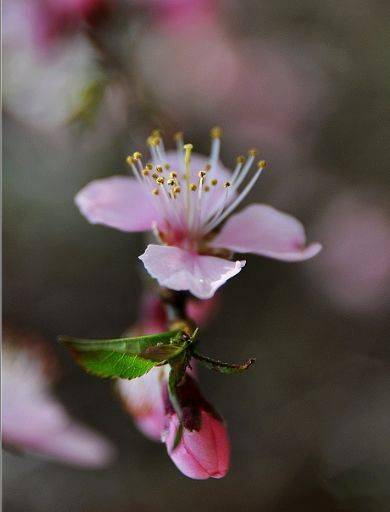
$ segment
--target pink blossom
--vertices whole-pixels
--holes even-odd
[[[178,153],[165,153],[160,137],[151,145],[152,163],[143,169],[140,153],[136,153],[128,160],[136,179],[119,176],[89,183],[76,197],[76,203],[90,222],[104,224],[125,231],[143,231],[154,226],[154,231],[165,245],[150,244],[140,258],[148,271],[163,286],[176,290],[189,290],[194,296],[203,299],[212,297],[218,287],[240,271],[246,261],[231,261],[219,256],[227,251],[251,252],[287,261],[296,261],[310,258],[319,252],[321,245],[315,244],[305,247],[305,235],[303,227],[295,218],[264,205],[253,205],[228,220],[219,233],[215,231],[247,195],[262,172],[264,164],[261,160],[257,169],[239,193],[239,187],[247,178],[255,158],[255,152],[250,152],[247,160],[240,156],[232,175],[219,161],[220,136],[214,136],[210,159],[197,154],[190,156],[191,145],[183,146],[182,141],[178,140]]]
[[[86,467],[101,467],[110,463],[114,455],[114,450],[111,444],[100,435],[80,423],[73,420],[53,395],[50,388],[55,365],[51,355],[41,341],[32,336],[23,339],[12,331],[7,330],[4,337],[2,367],[3,384],[2,405],[2,421],[3,443],[21,451],[30,452],[66,463]]]
[[[187,376],[185,382],[177,388],[178,398],[181,407],[182,415],[181,423],[169,400],[167,404],[167,428],[164,438],[169,455],[179,470],[185,475],[194,479],[223,478],[229,470],[230,445],[226,429],[221,418],[214,410],[210,404],[204,400],[197,387],[194,380]],[[183,428],[180,440],[177,445],[176,439],[180,432],[180,423]]]
[[[30,4],[31,14],[31,20],[33,24],[33,34],[37,43],[44,47],[53,42],[53,40],[78,30],[85,24],[96,24],[108,14],[112,6],[113,2],[109,0],[38,0]]]
[[[151,150],[151,162],[144,167],[141,154],[137,152],[127,159],[135,178],[119,176],[93,181],[77,194],[75,201],[83,215],[92,223],[102,224],[128,232],[152,230],[161,244],[150,244],[140,258],[149,274],[156,279],[160,285],[175,290],[187,290],[200,299],[212,298],[217,289],[229,279],[240,272],[246,262],[242,260],[230,261],[231,252],[253,253],[285,261],[302,261],[314,256],[322,249],[319,243],[306,244],[305,232],[301,223],[293,217],[263,204],[253,204],[237,214],[231,215],[252,189],[265,167],[265,161],[259,161],[255,171],[250,173],[257,153],[252,149],[246,158],[239,157],[232,173],[219,162],[220,130],[215,128],[212,132],[212,144],[210,158],[191,153],[192,144],[183,145],[182,137],[177,137],[177,152],[165,152],[162,139],[155,134],[149,138]]]

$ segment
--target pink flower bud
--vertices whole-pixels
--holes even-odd
[[[177,447],[173,449],[177,430],[179,426],[179,420],[176,414],[170,416],[166,442],[168,453],[179,470],[185,475],[191,478],[201,480],[210,478],[221,478],[225,476],[229,468],[230,449],[230,445],[226,429],[223,422],[203,410],[201,412],[201,427],[199,431],[190,431],[184,428],[182,438]]]
[[[230,446],[226,428],[222,419],[209,403],[202,397],[194,379],[187,374],[185,381],[182,385],[178,386],[176,398],[180,408],[182,421],[180,421],[177,413],[173,408],[166,391],[164,398],[167,416],[167,427],[164,438],[168,453],[179,470],[185,475],[194,479],[222,478],[226,475],[229,468]]]

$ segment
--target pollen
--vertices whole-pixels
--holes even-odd
[[[168,170],[170,169],[170,164],[165,164],[164,167],[167,171]]]
[[[216,126],[211,129],[210,134],[211,138],[216,139],[217,139],[221,138],[222,134],[222,130],[220,127]]]
[[[159,173],[163,173],[163,167],[159,165],[157,166],[156,167],[156,171]]]
[[[146,167],[148,170],[152,170],[153,169],[153,165],[152,163],[148,163],[147,162]]]
[[[161,129],[154,129],[151,133],[151,137],[154,138],[159,138],[161,137],[163,133]]]
[[[136,160],[140,160],[142,158],[142,154],[139,152],[134,152],[133,157]]]
[[[135,159],[131,156],[129,155],[126,159],[127,164],[130,165],[134,164],[135,163]]]
[[[148,176],[150,171],[146,168],[145,167],[142,171],[143,176]]]
[[[191,191],[196,191],[197,189],[197,185],[193,183],[191,183],[189,187]]]
[[[209,192],[210,191],[210,187],[207,185],[204,186],[204,191],[207,192]]]
[[[206,172],[204,171],[200,171],[198,174],[199,178],[202,179],[206,176]]]
[[[159,175],[157,173],[153,173],[152,176],[153,179],[156,180],[158,179]]]
[[[236,159],[237,164],[244,164],[246,160],[246,159],[243,155],[239,155]]]
[[[152,190],[152,194],[156,196],[160,195],[159,194],[159,190],[156,188]]]
[[[257,163],[257,167],[260,169],[264,169],[265,168],[267,164],[265,160],[261,160]]]
[[[173,188],[173,192],[175,195],[180,193],[181,192],[181,188],[178,186],[177,186]]]
[[[177,173],[175,172],[171,172],[169,175],[170,178],[172,179],[176,179],[177,177]]]
[[[216,186],[218,184],[218,180],[214,178],[214,179],[211,180],[211,184],[212,186]]]
[[[161,176],[159,176],[156,180],[157,183],[162,186],[163,185],[165,181],[163,177]]]
[[[231,185],[232,184],[228,181],[227,181],[223,184],[224,188],[229,188]]]
[[[176,184],[174,183],[176,183],[174,179],[168,179],[167,181],[167,185],[172,186]]]
[[[256,155],[257,157],[258,151],[256,148],[253,148],[248,151],[249,156],[255,157]]]

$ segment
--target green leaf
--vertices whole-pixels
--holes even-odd
[[[124,338],[104,340],[94,339],[79,339],[61,335],[58,340],[66,345],[77,362],[87,371],[101,377],[114,377],[132,379],[141,376],[149,371],[155,366],[164,364],[172,358],[177,357],[185,348],[186,344],[182,340],[182,331],[172,331],[153,335],[130,338]]]
[[[243,363],[239,364],[233,364],[224,362],[210,358],[211,357],[204,356],[193,350],[192,355],[195,359],[199,360],[201,364],[208,368],[219,372],[220,373],[231,374],[240,373],[246,370],[255,362],[255,358],[251,358]]]

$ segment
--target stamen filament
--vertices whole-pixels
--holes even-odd
[[[253,187],[255,183],[261,174],[263,169],[261,166],[256,172],[252,178],[247,184],[245,188],[242,191],[236,198],[225,210],[220,216],[220,217],[216,219],[208,226],[204,228],[208,230],[204,233],[211,231],[221,223],[244,199]]]

